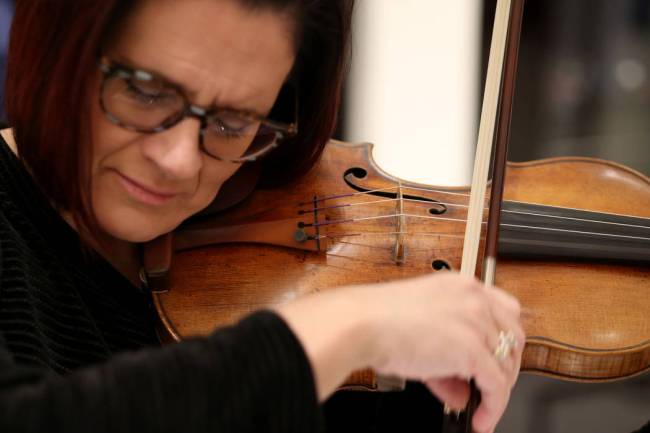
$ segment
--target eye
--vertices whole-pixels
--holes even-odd
[[[129,98],[142,105],[153,106],[157,106],[173,104],[175,101],[175,97],[173,93],[167,92],[159,88],[148,83],[132,79],[126,81],[125,92]]]
[[[246,135],[251,135],[254,130],[254,127],[257,123],[234,113],[223,112],[211,116],[209,120],[215,132],[222,136],[231,137],[240,137]]]

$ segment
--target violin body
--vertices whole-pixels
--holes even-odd
[[[210,332],[213,328],[233,323],[247,313],[333,287],[379,282],[460,268],[468,188],[433,187],[400,180],[383,172],[371,159],[372,144],[329,143],[319,164],[294,184],[276,190],[258,190],[227,211],[188,223],[160,242],[174,254],[160,254],[154,267],[164,276],[166,290],[153,295],[165,338],[173,340]],[[531,203],[565,209],[569,216],[546,218],[551,224],[536,235],[521,223],[503,224],[504,245],[525,245],[520,251],[532,253],[519,255],[507,247],[508,254],[497,261],[496,284],[516,296],[523,306],[523,320],[527,338],[521,370],[581,381],[610,380],[638,374],[650,368],[650,267],[642,253],[650,254],[650,179],[637,172],[611,162],[585,158],[558,158],[527,163],[509,163],[506,173],[503,213],[509,210],[504,201]],[[615,231],[596,240],[587,232],[574,229],[604,213],[604,219],[621,218],[600,224]],[[381,388],[372,372],[358,372],[347,384],[353,387]],[[622,261],[606,255],[620,241],[627,246]],[[535,210],[523,216],[525,221],[541,218]],[[546,253],[550,250],[563,250],[555,257]],[[566,221],[569,226],[557,227],[558,222]],[[537,244],[544,253],[535,254]],[[585,258],[575,254],[586,250]],[[581,208],[589,213],[574,214]]]

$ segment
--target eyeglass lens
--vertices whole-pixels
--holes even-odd
[[[121,124],[145,132],[157,132],[171,127],[183,117],[186,104],[184,97],[177,89],[161,80],[148,74],[130,74],[119,71],[106,78],[102,93],[102,99],[106,112]],[[201,143],[205,152],[220,159],[234,160],[259,155],[275,145],[281,134],[277,129],[264,124],[260,121],[233,111],[222,110],[206,116],[207,122],[201,133]]]

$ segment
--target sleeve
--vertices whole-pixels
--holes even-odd
[[[646,424],[639,429],[632,433],[650,433],[650,419]]]
[[[259,312],[245,319],[236,326],[217,331],[208,337],[186,340],[178,344],[119,355],[104,364],[80,370],[64,376],[46,373],[39,369],[16,366],[0,338],[0,432],[13,432],[147,432],[302,432],[321,431],[322,420],[311,367],[300,343],[283,320],[272,312]]]

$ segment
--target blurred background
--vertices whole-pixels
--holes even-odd
[[[354,29],[353,61],[347,87],[345,113],[339,135],[344,140],[374,142],[376,163],[387,172],[404,179],[437,185],[466,185],[470,183],[480,107],[496,0],[358,0]],[[570,155],[597,157],[616,161],[650,176],[650,0],[526,0],[508,160],[519,161]],[[503,433],[628,433],[637,429],[650,419],[650,374],[618,382],[602,384],[579,384],[523,374],[516,386],[508,408],[496,432]]]
[[[5,67],[6,56],[11,18],[13,9],[13,0],[0,0],[0,83],[2,83],[0,86],[0,126],[5,122],[4,105],[4,89]]]
[[[339,137],[352,141],[369,141],[375,143],[377,161],[391,174],[432,184],[467,184],[470,180],[484,76],[496,0],[357,0],[353,60],[348,84],[346,113]],[[526,0],[508,160],[519,161],[566,155],[595,156],[616,161],[648,174],[650,169],[650,0]]]
[[[496,0],[358,0],[354,28],[353,61],[346,88],[345,105],[337,139],[375,143],[375,161],[388,173],[408,180],[441,185],[467,185],[470,181],[484,76]],[[650,176],[650,0],[526,0],[509,156],[512,162],[567,155],[592,156],[617,161]],[[577,384],[522,374],[498,433],[591,433],[632,432],[650,419],[650,373],[632,379],[606,384]],[[4,59],[12,7],[10,0],[0,0],[0,77],[4,75]]]

